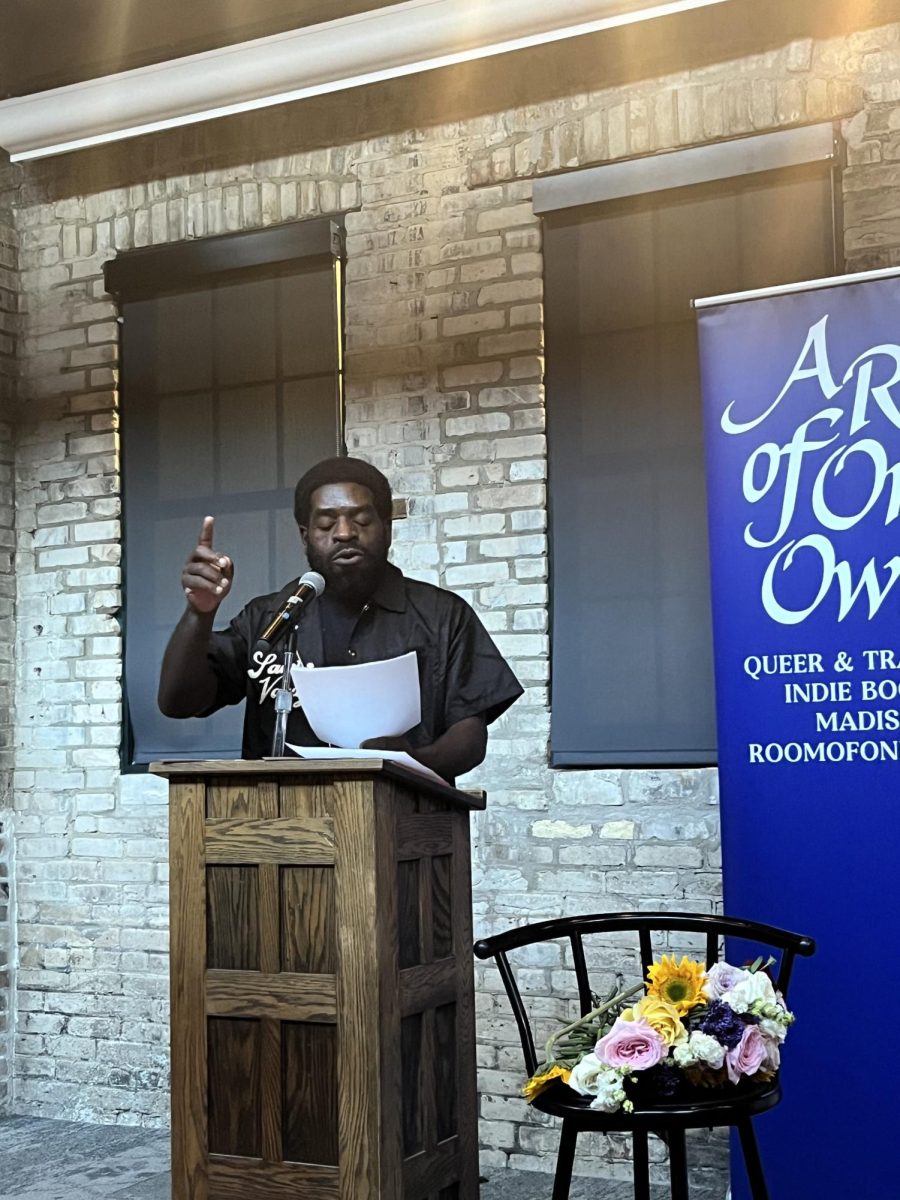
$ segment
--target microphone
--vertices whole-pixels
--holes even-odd
[[[305,606],[322,593],[325,587],[325,581],[322,575],[314,571],[308,571],[300,578],[293,594],[287,598],[282,608],[278,611],[261,636],[258,641],[272,646],[287,629],[293,620]]]

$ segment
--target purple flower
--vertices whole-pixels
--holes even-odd
[[[714,1038],[730,1051],[740,1043],[748,1024],[725,1003],[720,1001],[713,1001],[709,1006],[704,1016],[697,1026],[700,1031]]]
[[[704,992],[710,1001],[720,999],[725,992],[729,991],[739,983],[750,978],[750,972],[733,966],[725,962],[717,962],[709,969],[704,986]]]

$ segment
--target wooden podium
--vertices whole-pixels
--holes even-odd
[[[479,1196],[468,812],[484,807],[484,801],[380,760],[156,763],[151,769],[170,780],[172,1128],[172,1193],[174,1200],[475,1200]]]

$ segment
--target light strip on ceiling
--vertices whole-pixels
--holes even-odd
[[[648,5],[645,0],[410,0],[404,3],[281,34],[0,102],[0,145],[8,150],[12,161],[25,161],[294,101],[724,3],[729,0],[670,0]]]

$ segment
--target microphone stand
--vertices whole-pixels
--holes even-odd
[[[294,661],[297,630],[297,624],[294,622],[287,636],[283,658],[282,674],[279,688],[274,691],[275,719],[271,757],[276,758],[284,757],[288,718],[293,705],[290,671]]]

